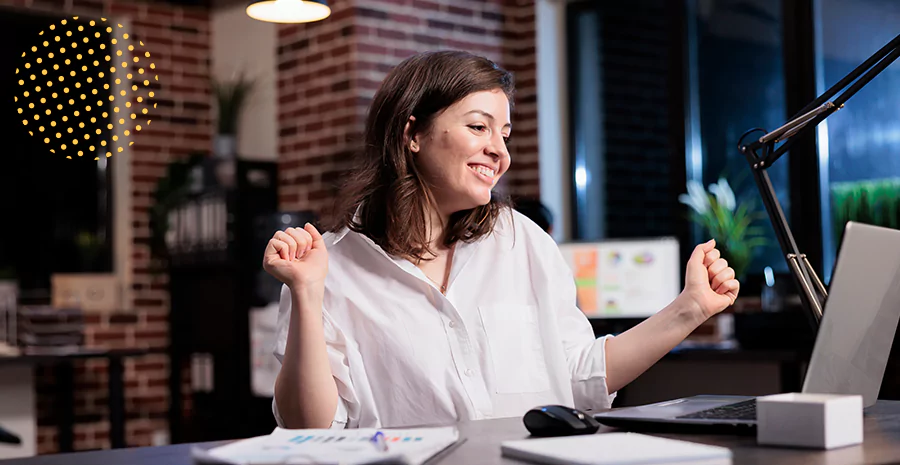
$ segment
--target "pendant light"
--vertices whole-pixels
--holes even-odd
[[[245,11],[251,18],[266,22],[281,23],[301,23],[317,21],[327,18],[331,13],[326,0],[268,0],[264,1],[251,1]]]

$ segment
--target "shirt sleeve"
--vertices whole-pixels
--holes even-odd
[[[323,323],[329,363],[338,389],[339,399],[334,418],[331,425],[331,429],[344,429],[350,422],[350,412],[358,410],[358,403],[351,381],[348,361],[346,337],[330,316],[327,311],[323,309]],[[284,284],[281,294],[277,324],[277,333],[274,354],[279,364],[283,363],[289,328],[292,302],[289,288]],[[284,423],[278,409],[277,403],[273,397],[272,409],[275,419],[279,427],[284,427]]]
[[[595,338],[593,329],[585,314],[576,306],[576,289],[573,275],[558,250],[554,249],[556,266],[551,268],[558,270],[553,275],[553,289],[560,289],[559,318],[559,325],[571,379],[575,408],[587,411],[598,411],[610,409],[617,393],[608,393],[605,343],[612,335]]]

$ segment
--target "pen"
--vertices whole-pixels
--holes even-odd
[[[383,433],[379,431],[372,436],[371,441],[376,448],[380,451],[385,452],[389,449]]]

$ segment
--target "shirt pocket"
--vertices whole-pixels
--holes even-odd
[[[541,335],[536,316],[537,307],[530,305],[505,304],[478,306],[483,323],[494,371],[494,389],[497,394],[515,394],[543,392],[549,390],[550,384]]]

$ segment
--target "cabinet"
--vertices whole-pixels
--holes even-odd
[[[171,307],[170,317],[171,331],[170,418],[171,440],[176,443],[240,438],[270,433],[275,426],[271,411],[271,397],[256,397],[251,389],[250,309],[265,306],[273,301],[272,290],[278,287],[262,271],[262,256],[266,242],[274,231],[272,221],[291,214],[277,212],[277,172],[275,163],[250,161],[209,159],[202,164],[203,181],[194,183],[202,186],[170,212],[166,241],[170,257],[168,266]]]

